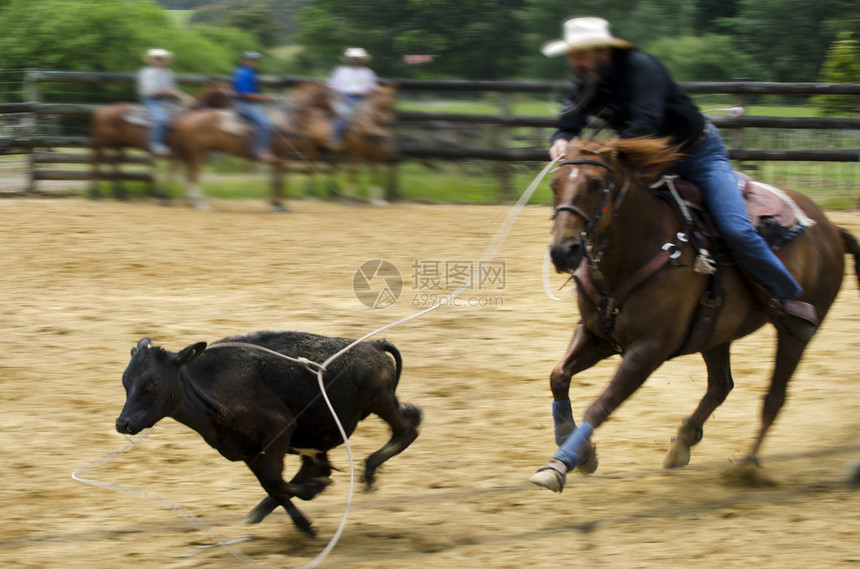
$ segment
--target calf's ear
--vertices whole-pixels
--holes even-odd
[[[137,352],[139,350],[143,348],[151,346],[151,341],[148,337],[144,337],[138,342],[137,346],[131,348],[131,356],[134,356]]]
[[[199,342],[185,348],[173,357],[173,362],[177,368],[189,363],[201,355],[207,346],[207,342]]]

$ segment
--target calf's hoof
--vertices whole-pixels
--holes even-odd
[[[305,501],[311,500],[323,491],[333,481],[329,478],[317,477],[310,480],[297,484],[296,487],[295,497]]]
[[[568,468],[564,463],[556,459],[551,459],[547,464],[539,469],[529,480],[536,485],[546,488],[556,493],[561,493],[565,485]]]

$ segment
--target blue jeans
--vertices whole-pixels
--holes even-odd
[[[803,290],[768,245],[752,226],[727,151],[716,127],[711,125],[708,133],[675,168],[681,177],[699,185],[703,193],[705,205],[725,243],[738,266],[767,288],[779,299],[795,299],[803,295]]]
[[[334,131],[333,135],[334,141],[341,142],[344,134],[357,106],[364,99],[361,96],[355,95],[344,94],[341,99],[336,105],[336,117],[333,122]]]
[[[143,103],[149,117],[151,124],[149,131],[149,145],[151,150],[154,145],[161,145],[165,144],[168,123],[170,118],[167,102],[167,100],[153,97],[147,97],[143,99]]]
[[[235,108],[238,113],[250,121],[255,127],[253,154],[258,157],[263,153],[268,152],[269,149],[273,126],[267,111],[263,105],[253,102],[238,100],[235,103]]]

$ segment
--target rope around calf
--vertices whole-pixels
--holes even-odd
[[[321,553],[301,569],[317,567],[333,550],[345,528],[352,502],[354,490],[354,463],[347,435],[328,397],[323,380],[323,375],[328,365],[360,343],[382,332],[420,317],[449,304],[467,288],[469,283],[465,281],[460,287],[449,295],[440,299],[433,305],[410,316],[383,326],[354,341],[321,363],[304,358],[293,358],[262,346],[240,342],[227,342],[211,344],[205,349],[236,347],[256,349],[302,365],[317,376],[320,392],[342,436],[349,460],[350,476],[348,500],[340,523],[335,533]],[[142,442],[152,430],[148,429],[122,448],[111,452],[75,470],[71,477],[78,482],[129,495],[152,502],[167,510],[174,512],[212,539],[215,546],[225,547],[230,554],[243,563],[253,568],[266,568],[233,545],[248,538],[244,536],[230,540],[226,539],[186,508],[156,494],[123,485],[82,478],[82,474],[115,458],[124,454]],[[555,161],[550,161],[533,180],[510,210],[481,257],[482,262],[492,261],[507,238],[518,217],[548,172],[555,165]]]

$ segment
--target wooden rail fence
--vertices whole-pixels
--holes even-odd
[[[400,138],[397,145],[398,159],[480,160],[498,162],[545,162],[547,147],[512,147],[507,133],[516,128],[553,129],[555,117],[513,115],[503,109],[501,114],[472,114],[402,111],[397,114],[397,128],[419,130],[433,126],[471,128],[478,124],[498,127],[499,139],[491,145],[435,144]],[[47,136],[25,131],[11,138],[0,136],[0,154],[23,153],[30,155],[31,187],[39,180],[90,180],[90,171],[54,168],[61,164],[85,164],[89,162],[89,153],[50,152],[45,150],[59,148],[88,148],[90,139],[84,136]],[[133,83],[136,75],[128,73],[94,73],[51,71],[31,71],[27,73],[25,91],[32,102],[0,104],[0,115],[15,114],[29,116],[28,124],[35,125],[42,116],[87,116],[100,106],[95,104],[39,103],[39,85],[43,83]],[[774,95],[845,95],[860,96],[860,84],[721,82],[683,83],[684,88],[691,94]],[[419,92],[502,93],[531,93],[554,94],[559,98],[570,84],[562,82],[476,81],[440,81],[403,79],[393,81],[401,92]],[[763,128],[772,129],[860,130],[860,118],[740,116],[718,116],[711,119],[721,129]],[[730,147],[730,158],[740,161],[782,161],[859,162],[860,149],[826,149],[770,150]],[[302,77],[264,76],[261,81],[269,88],[287,88],[308,80]],[[226,76],[198,75],[177,75],[177,83],[186,86],[198,86],[214,80],[226,80]],[[150,172],[120,172],[119,179],[153,182]],[[127,155],[123,164],[150,165],[153,161],[146,155]],[[102,179],[115,179],[117,175],[104,169]],[[503,182],[510,172],[502,166],[499,171]]]

